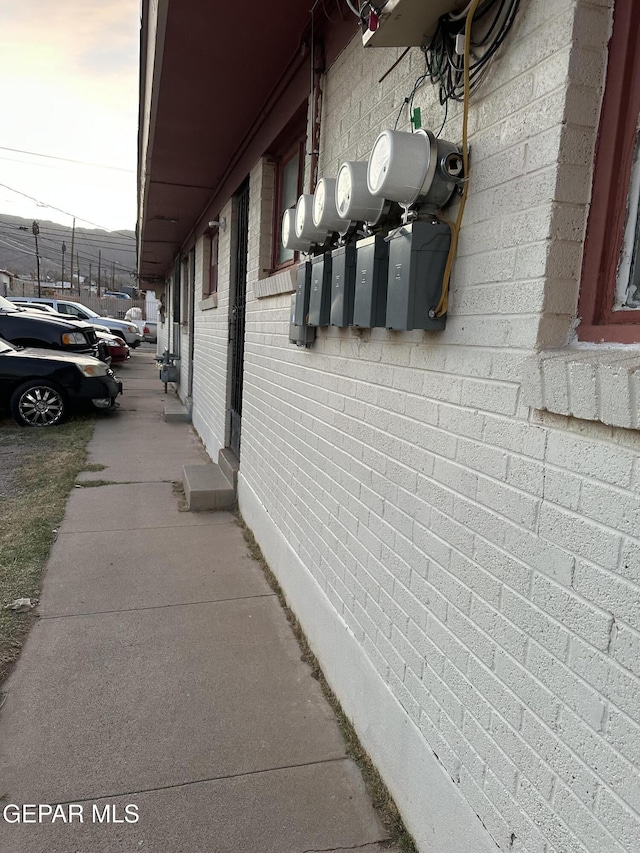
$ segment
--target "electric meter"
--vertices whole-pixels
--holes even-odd
[[[445,205],[449,201],[457,182],[463,178],[462,156],[454,144],[443,140],[438,140],[431,131],[419,130],[412,133],[403,131],[385,130],[379,136],[373,146],[368,165],[367,177],[368,189],[374,196],[388,199],[407,206],[417,203],[429,205],[437,209]]]
[[[328,232],[337,232],[344,234],[348,229],[351,221],[342,219],[339,215],[336,206],[335,195],[336,179],[323,177],[319,180],[314,193],[313,216],[313,221],[315,226]]]
[[[310,194],[304,194],[299,197],[296,207],[295,218],[295,231],[296,237],[300,240],[308,240],[309,242],[322,244],[326,240],[328,233],[328,229],[319,228],[314,224],[313,217],[313,212],[314,196]]]
[[[281,240],[284,248],[294,251],[309,252],[311,245],[311,241],[300,239],[296,236],[295,229],[295,220],[296,208],[292,207],[285,210],[283,214],[281,230]]]
[[[369,190],[367,183],[367,162],[345,162],[340,167],[336,181],[335,198],[338,215],[344,220],[366,222],[370,224],[376,224],[382,216],[385,205],[385,199],[373,196]]]

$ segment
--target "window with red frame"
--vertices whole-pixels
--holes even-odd
[[[297,253],[283,247],[281,237],[282,216],[285,210],[296,205],[299,196],[302,192],[303,169],[304,159],[304,140],[300,137],[276,163],[275,182],[274,228],[273,268],[278,269],[291,264],[297,260]]]
[[[284,248],[281,241],[282,216],[285,210],[296,205],[303,188],[307,115],[307,102],[303,101],[298,107],[272,144],[268,152],[268,157],[275,165],[272,233],[273,237],[271,265],[271,270],[276,271],[297,262],[298,254]]]
[[[577,333],[581,340],[595,342],[606,341],[626,343],[640,342],[640,142],[640,5],[634,0],[616,0],[612,36],[610,40],[606,82],[596,152],[592,197],[585,246],[579,307],[580,325]]]
[[[218,261],[219,239],[219,232],[217,228],[205,235],[205,267],[203,271],[203,296],[208,296],[217,293],[218,287]]]

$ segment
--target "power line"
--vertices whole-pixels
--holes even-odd
[[[96,168],[119,171],[135,174],[135,170],[126,168],[94,163],[87,161],[72,159],[18,149],[0,146],[0,150],[40,157],[80,165],[88,166]]]
[[[68,212],[57,207],[44,202],[5,184],[0,183],[0,186],[23,197],[27,198],[39,205],[64,214],[64,215],[74,217],[75,215]],[[111,230],[104,226],[79,216],[76,216],[76,218],[102,230],[109,231]],[[110,232],[119,234],[127,239],[131,239],[135,241],[136,238],[118,231],[112,231]]]
[[[3,243],[13,250],[36,257],[36,252],[23,248],[18,245],[14,245],[1,239],[0,238],[0,243]],[[53,264],[57,263],[57,261],[54,261],[50,258],[40,255],[41,259],[45,260]]]
[[[115,243],[106,242],[98,239],[90,239],[82,235],[82,240],[88,251],[96,252],[98,247],[103,248],[114,253],[135,254],[135,250]],[[69,235],[64,232],[56,232],[50,233],[47,228],[44,232],[51,235],[44,239],[57,240],[67,239]],[[11,237],[16,227],[4,224],[0,221],[0,232],[6,236]]]
[[[124,246],[120,247],[115,243],[103,243],[99,240],[89,241],[82,236],[81,242],[87,252],[97,252],[99,248],[106,250],[106,252],[116,255],[126,254],[127,255],[135,255],[135,250],[128,249]],[[45,228],[42,233],[49,236],[43,236],[43,239],[57,244],[64,240],[68,240],[70,235],[64,234],[50,234]],[[0,234],[9,238],[14,236],[13,229],[9,230],[6,226],[4,227],[0,226]],[[128,259],[124,258],[122,262],[126,263]]]
[[[117,232],[110,232],[103,229],[93,229],[79,228],[75,230],[84,235],[91,236],[97,241],[119,245],[123,244],[121,239],[135,239],[132,235],[124,234]],[[47,221],[47,230],[56,234],[65,234],[70,233],[72,227]],[[12,217],[17,221],[11,222],[0,218],[0,223],[10,228],[21,227],[18,223],[28,223],[28,220],[23,217]],[[125,251],[136,251],[133,248]],[[5,215],[12,216],[11,214],[3,214]]]
[[[94,238],[84,232],[80,232],[80,236],[90,250],[94,246],[102,246],[109,249],[115,253],[135,253],[135,249],[116,241],[111,242],[98,237]],[[65,239],[69,236],[71,229],[57,231],[44,226],[44,233],[48,235],[50,239]],[[0,220],[0,227],[9,237],[16,236],[14,232],[18,230],[24,231],[26,226],[17,226]]]
[[[15,242],[8,242],[5,240],[0,240],[4,244],[19,251],[35,256],[35,253],[21,247],[20,243]],[[126,275],[136,271],[124,265],[117,261],[110,260],[109,262],[115,264],[119,271]],[[58,242],[53,238],[40,235],[40,243],[47,243],[58,248]],[[79,257],[83,262],[90,263],[96,261],[96,255],[87,255],[83,253]],[[59,261],[55,261],[50,258],[44,258],[51,263],[58,265]],[[3,236],[8,237],[5,233]]]

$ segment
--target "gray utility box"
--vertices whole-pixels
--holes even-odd
[[[307,324],[308,320],[309,305],[311,281],[311,261],[299,263],[297,270],[297,279],[296,292],[294,300],[294,310],[292,322],[297,326],[303,326]]]
[[[316,328],[308,325],[296,325],[297,299],[297,293],[292,295],[291,304],[289,339],[289,343],[302,347],[311,347],[315,340],[316,334]]]
[[[445,328],[446,317],[433,318],[428,315],[439,301],[451,239],[450,226],[440,222],[416,221],[399,229],[389,237],[389,264],[386,325],[388,329],[401,330],[441,330]]]
[[[311,287],[309,306],[309,315],[308,324],[314,326],[327,326],[330,322],[332,269],[332,261],[330,253],[326,253],[312,258]]]
[[[332,251],[331,255],[332,261],[332,282],[330,320],[331,324],[340,327],[352,326],[356,268],[356,246],[352,242]]]
[[[389,258],[389,244],[382,235],[375,235],[356,242],[357,258],[355,285],[354,310],[352,322],[354,326],[366,328],[386,327],[386,316]]]
[[[159,377],[161,382],[167,383],[171,382],[174,383],[179,381],[179,367],[175,364],[164,364],[160,366]]]

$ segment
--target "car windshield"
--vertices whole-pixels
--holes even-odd
[[[2,296],[0,296],[0,310],[8,312],[21,312],[25,310],[17,306],[10,302],[9,300]]]
[[[79,306],[82,310],[82,312],[91,317],[100,317],[100,314],[91,309],[86,306],[82,305],[83,306]]]
[[[2,338],[0,338],[0,353],[4,353],[16,350],[12,345]]]

